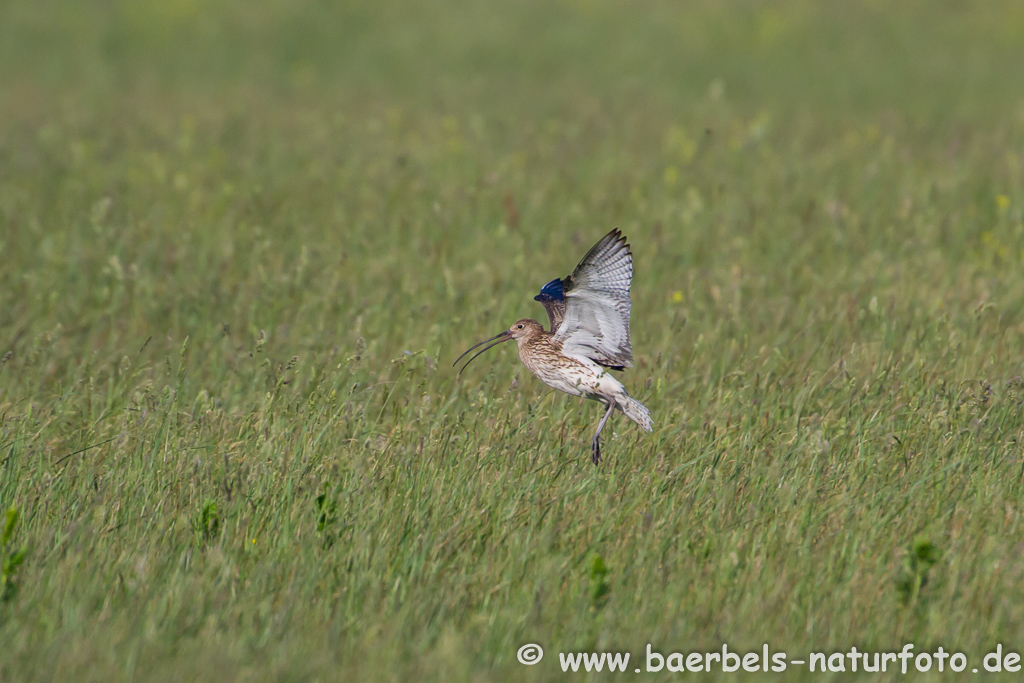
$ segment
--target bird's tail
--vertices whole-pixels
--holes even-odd
[[[630,419],[642,427],[646,431],[651,433],[653,425],[650,411],[639,401],[627,395],[616,397],[616,407]]]

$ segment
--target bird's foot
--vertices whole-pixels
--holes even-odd
[[[600,450],[600,440],[598,436],[595,436],[592,441],[592,462],[595,466],[598,465],[601,459]]]

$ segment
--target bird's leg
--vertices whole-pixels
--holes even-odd
[[[602,430],[613,411],[615,407],[615,402],[609,402],[608,407],[598,426],[597,430],[592,441],[592,461],[595,466],[600,462],[600,435]]]

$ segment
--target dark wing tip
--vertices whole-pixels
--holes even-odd
[[[571,274],[562,280],[560,284],[564,285],[563,294],[574,289],[576,285],[576,276],[596,258],[606,256],[610,253],[617,252],[619,248],[623,248],[631,263],[633,256],[626,238],[619,228],[614,228],[594,244],[579,262]]]
[[[565,279],[566,291],[571,290],[574,283],[573,275],[575,275],[595,258],[599,256],[604,257],[611,253],[617,253],[619,249],[623,249],[632,262],[631,246],[619,228],[614,228],[597,242],[593,246],[580,261],[573,273]]]
[[[631,254],[631,246],[628,242],[628,238],[623,234],[620,228],[615,228],[598,241],[590,251],[587,256],[589,256],[600,249],[607,248],[613,245],[617,247],[621,245],[625,250]]]
[[[623,245],[623,247],[632,257],[631,246],[628,241],[628,238],[623,234],[619,228],[615,228],[609,235],[615,235],[616,239],[616,242],[621,242]]]
[[[551,301],[565,301],[565,288],[562,279],[556,279],[545,284],[538,295],[534,297],[534,300],[542,302]]]

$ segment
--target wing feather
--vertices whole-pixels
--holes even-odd
[[[584,355],[603,365],[630,367],[632,362],[629,320],[631,307],[630,290],[633,269],[631,252],[626,239],[619,230],[615,229],[602,238],[584,257],[574,271],[565,281],[565,315],[553,338],[562,342],[563,353]]]

